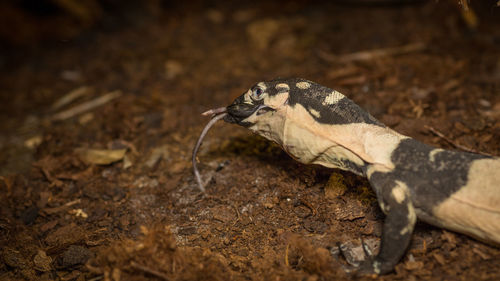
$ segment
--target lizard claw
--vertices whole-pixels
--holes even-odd
[[[370,248],[367,243],[366,244],[363,238],[361,238],[360,237],[361,243],[365,257],[365,259],[370,259],[374,256],[371,249]]]
[[[376,269],[376,259],[373,254],[370,248],[362,238],[361,240],[361,247],[355,247],[351,242],[346,243],[342,243],[338,245],[339,251],[345,259],[348,265],[342,266],[343,270],[349,275],[356,277],[361,276],[366,276],[377,275]],[[359,252],[362,251],[362,253]]]

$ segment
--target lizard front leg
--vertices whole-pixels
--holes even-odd
[[[370,260],[361,266],[360,273],[368,274],[372,273],[383,274],[390,272],[403,256],[410,242],[412,233],[416,222],[416,214],[411,200],[410,193],[406,184],[400,181],[390,181],[382,179],[384,175],[380,174],[380,178],[375,174],[370,177],[370,181],[376,192],[380,207],[386,215],[383,228],[380,250],[377,256],[372,260]]]

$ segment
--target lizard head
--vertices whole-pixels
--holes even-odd
[[[250,129],[255,125],[262,125],[266,122],[275,122],[279,114],[283,115],[289,109],[288,115],[293,115],[300,119],[304,120],[307,118],[301,118],[297,111],[303,108],[313,119],[315,123],[326,125],[339,125],[357,123],[365,123],[383,127],[385,126],[341,93],[308,80],[299,78],[291,78],[289,79],[278,79],[257,83],[246,92],[234,100],[234,102],[226,108],[227,116],[223,119],[227,122],[239,124]]]
[[[233,123],[243,126],[264,137],[281,145],[283,144],[283,133],[285,126],[287,115],[287,111],[291,95],[293,95],[289,82],[293,79],[276,79],[270,81],[260,82],[253,85],[250,89],[234,100],[234,102],[226,108],[227,115],[223,118],[226,122]]]
[[[287,83],[285,83],[283,79],[277,79],[271,81],[259,82],[254,85],[244,93],[234,100],[232,104],[227,107],[227,113],[228,113],[224,119],[226,122],[239,124],[245,127],[251,127],[260,123],[264,122],[281,110],[287,105],[288,101],[290,88]]]

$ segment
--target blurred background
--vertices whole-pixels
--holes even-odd
[[[81,280],[180,279],[251,280],[343,279],[332,266],[331,255],[324,249],[332,249],[340,241],[356,241],[360,237],[378,239],[382,216],[366,181],[350,174],[297,164],[276,147],[236,126],[216,125],[205,142],[199,155],[201,172],[209,179],[208,198],[199,196],[192,177],[190,159],[192,147],[207,120],[199,114],[207,109],[226,105],[258,81],[282,77],[303,77],[344,93],[391,128],[435,146],[500,155],[500,5],[498,1],[460,0],[215,1],[22,0],[0,1],[0,202],[0,279]],[[386,280],[453,277],[474,280],[500,278],[499,251],[468,238],[427,226],[418,226],[410,256]]]

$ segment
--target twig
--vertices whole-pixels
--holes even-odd
[[[389,56],[393,56],[405,54],[422,51],[428,47],[422,43],[413,43],[397,47],[384,48],[371,50],[356,52],[348,54],[342,55],[337,55],[331,54],[321,50],[317,54],[323,59],[330,62],[343,62],[364,61],[371,60],[383,57]]]
[[[233,205],[231,205],[235,210],[237,214],[237,218],[235,222],[234,221],[233,226],[236,225],[239,220],[240,222],[241,216],[237,207]]]
[[[63,182],[61,181],[57,178],[53,176],[46,166],[42,166],[44,165],[39,163],[35,163],[32,165],[38,168],[39,168],[46,179],[51,185],[58,186],[62,186]]]
[[[58,113],[52,116],[51,120],[58,121],[65,120],[80,114],[91,110],[95,108],[105,104],[114,99],[122,95],[121,91],[115,91],[108,93],[95,99],[81,104],[73,107],[69,109]]]
[[[56,207],[50,208],[46,208],[42,209],[43,213],[47,214],[48,215],[54,214],[65,210],[70,207],[77,204],[81,203],[81,199],[77,199],[66,203],[63,205]]]
[[[137,263],[133,261],[130,264],[132,268],[142,271],[157,277],[164,280],[169,280],[168,276],[160,272]]]
[[[479,154],[487,156],[492,156],[491,154],[485,153],[462,145],[452,140],[448,137],[434,128],[426,125],[424,127],[427,129],[432,133],[440,138],[444,140],[456,148],[464,151],[467,152]]]
[[[299,199],[301,204],[305,206],[311,211],[312,215],[312,216],[316,216],[317,212],[315,208],[308,202],[302,199]]]
[[[90,88],[86,86],[82,86],[71,91],[70,92],[59,99],[52,105],[52,110],[56,110],[70,103],[80,97],[86,95]]]

